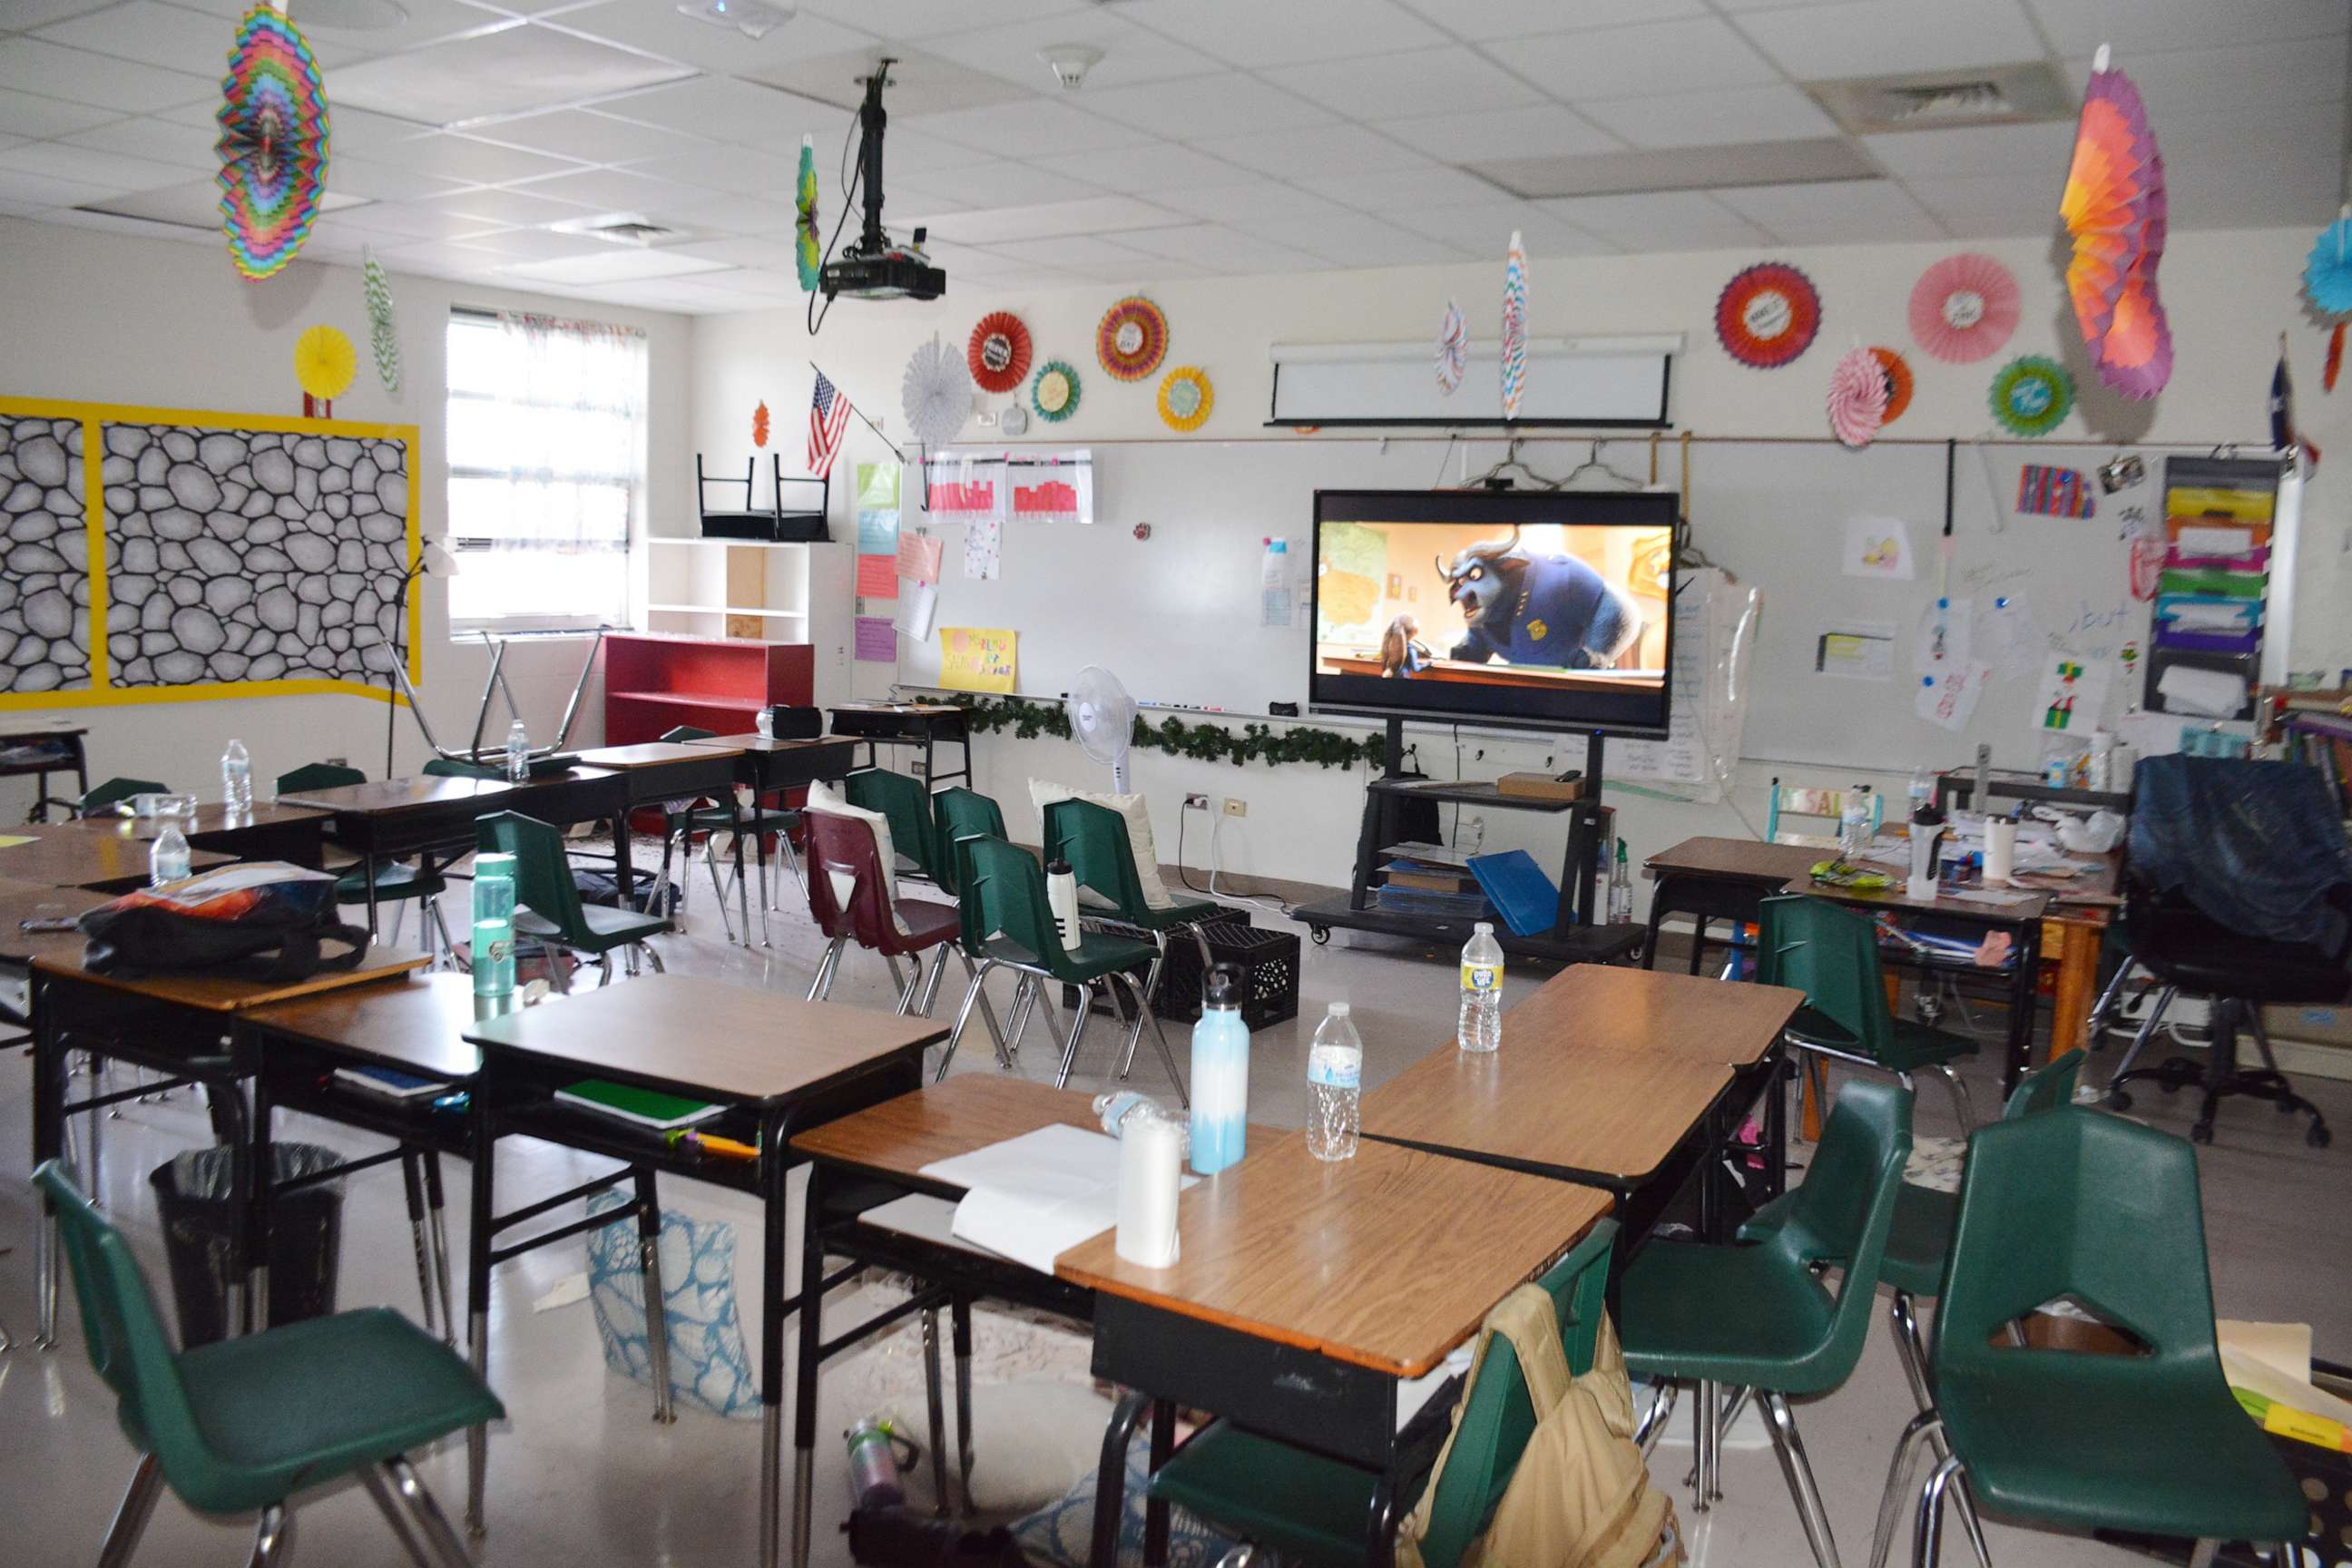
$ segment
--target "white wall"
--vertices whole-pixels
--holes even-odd
[[[1680,330],[1688,346],[1675,366],[1673,420],[1701,435],[1821,437],[1827,369],[1846,347],[1872,342],[1905,349],[1917,375],[1916,400],[1891,436],[1967,438],[1992,430],[1986,394],[1994,369],[2014,353],[2049,353],[2072,366],[2084,396],[2055,438],[2190,442],[2266,439],[2265,401],[2281,331],[2290,332],[2305,429],[2333,457],[2309,489],[2293,664],[2333,669],[2352,662],[2352,634],[2339,610],[2351,582],[2352,418],[2318,387],[2322,337],[2302,313],[2298,279],[2307,233],[2271,230],[2173,235],[2160,274],[2178,357],[2169,389],[2150,406],[2105,395],[2085,368],[2060,285],[2054,247],[2039,241],[1831,247],[1790,253],[1824,299],[1820,342],[1791,368],[1757,373],[1729,360],[1710,326],[1717,291],[1754,252],[1530,259],[1530,330],[1538,335]],[[1028,322],[1039,356],[1067,358],[1084,381],[1080,413],[1050,435],[1055,445],[1091,445],[1114,477],[1121,440],[1184,439],[1213,463],[1218,441],[1259,438],[1270,397],[1269,342],[1429,339],[1448,297],[1461,300],[1476,333],[1491,334],[1500,302],[1498,264],[1228,279],[1153,280],[1020,294],[950,282],[949,298],[930,305],[840,303],[814,343],[798,308],[695,321],[695,439],[716,463],[748,454],[750,410],[762,397],[796,438],[812,359],[896,437],[900,373],[911,350],[936,331],[959,347],[981,313],[1009,308]],[[1249,816],[1225,825],[1223,863],[1231,869],[1328,882],[1345,881],[1354,846],[1364,773],[1209,766],[1140,752],[1134,762],[1135,786],[1151,795],[1163,858],[1173,858],[1179,801],[1185,789],[1245,797]],[[1910,346],[1904,310],[1912,283],[1933,259],[1969,247],[1994,253],[2017,273],[2028,301],[2024,321],[1995,360],[1969,366],[1943,365]],[[1171,321],[1170,364],[1202,364],[1216,384],[1215,413],[1198,435],[1174,438],[1157,420],[1151,381],[1122,385],[1097,367],[1090,336],[1101,310],[1132,287],[1150,291]],[[1033,772],[1080,783],[1101,772],[1066,744],[989,739],[978,746],[979,785],[1006,801],[1016,835],[1034,828],[1023,782]],[[849,667],[850,610],[845,566],[832,585],[815,584],[820,699],[879,689],[891,677],[887,666]],[[1693,833],[1741,831],[1733,812],[1612,792],[1636,856]],[[1477,778],[1517,766],[1580,763],[1535,742],[1483,742],[1466,731],[1464,773]],[[1526,847],[1549,866],[1558,857],[1557,824],[1521,816],[1487,822],[1489,847]],[[1749,765],[1738,778],[1738,801],[1758,820],[1767,769]],[[1450,742],[1423,736],[1421,763],[1434,774],[1451,772]],[[855,422],[843,464],[887,455]],[[1695,518],[1701,537],[1738,529],[1737,516]],[[1203,865],[1198,816],[1187,835],[1191,863]],[[1912,759],[1891,756],[1881,782],[1897,781]],[[1473,472],[1500,453],[1490,440],[1473,457]],[[1769,737],[1749,733],[1747,751],[1770,755]],[[994,433],[971,423],[964,438],[985,443]],[[848,510],[837,501],[835,534],[843,537]]]
[[[242,280],[220,247],[0,217],[0,342],[9,345],[1,392],[19,395],[219,411],[299,414],[302,398],[290,364],[295,337],[314,322],[338,325],[360,349],[360,374],[334,407],[337,417],[417,425],[422,525],[428,539],[446,529],[445,329],[452,305],[522,308],[640,326],[649,334],[648,514],[655,526],[681,529],[692,486],[688,323],[680,317],[394,275],[404,370],[401,393],[387,395],[375,374],[357,269],[299,262],[263,283]],[[383,769],[386,705],[351,695],[309,695],[61,709],[88,726],[92,781],[113,775],[150,777],[212,797],[220,750],[233,733],[247,742],[258,778],[336,754],[378,777]],[[488,666],[481,647],[451,645],[442,585],[425,578],[423,647],[426,710],[445,744],[463,743]],[[588,646],[582,639],[518,644],[504,667],[536,737],[551,738]],[[405,713],[397,721],[398,765],[411,771],[430,753]],[[592,682],[572,740],[592,743],[602,735],[601,689]],[[32,796],[31,780],[0,780],[0,819],[16,819]]]

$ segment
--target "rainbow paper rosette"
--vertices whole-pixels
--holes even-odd
[[[1501,401],[1503,418],[1509,420],[1517,418],[1524,391],[1526,363],[1527,272],[1525,253],[1519,231],[1513,231],[1507,257],[1501,331]]]
[[[803,292],[815,292],[821,281],[821,257],[817,232],[819,195],[812,137],[804,134],[801,149],[795,193],[795,253],[798,279]]]
[[[256,280],[275,275],[295,258],[316,224],[323,194],[331,136],[328,107],[316,59],[298,26],[271,6],[260,5],[245,14],[231,48],[217,118],[221,221],[233,260],[241,274]]]
[[[2168,213],[2163,163],[2137,87],[2123,71],[2108,68],[2103,48],[2086,88],[2075,145],[2059,210],[2072,247],[2066,272],[2067,297],[2101,383],[2129,398],[2152,398],[2168,383],[2174,354],[2168,323],[2155,280],[2167,237]]]

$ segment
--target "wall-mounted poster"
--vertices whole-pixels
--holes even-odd
[[[1007,693],[1013,691],[1016,669],[1017,633],[1008,628],[941,627],[940,633],[941,643],[940,686],[951,689]]]

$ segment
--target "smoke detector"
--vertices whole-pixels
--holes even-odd
[[[1101,48],[1083,44],[1058,44],[1040,49],[1038,58],[1047,64],[1063,89],[1076,90],[1089,70],[1105,57]]]
[[[717,26],[731,28],[756,41],[792,20],[796,12],[793,5],[771,4],[766,0],[683,0],[674,7],[679,15]]]

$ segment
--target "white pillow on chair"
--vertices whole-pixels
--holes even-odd
[[[1160,874],[1146,797],[1139,794],[1116,794],[1077,790],[1033,777],[1029,782],[1030,796],[1041,817],[1041,839],[1045,808],[1049,805],[1074,798],[1115,810],[1125,821],[1138,879],[1146,905],[1154,910],[1173,908],[1178,900],[1169,893]]]
[[[903,935],[908,929],[898,910],[898,893],[894,847],[888,820],[886,815],[850,804],[829,784],[821,780],[810,784],[803,810],[864,822],[872,832],[884,880],[883,891],[894,925]],[[846,873],[828,869],[826,873],[835,903],[845,910],[854,893],[854,879]]]

